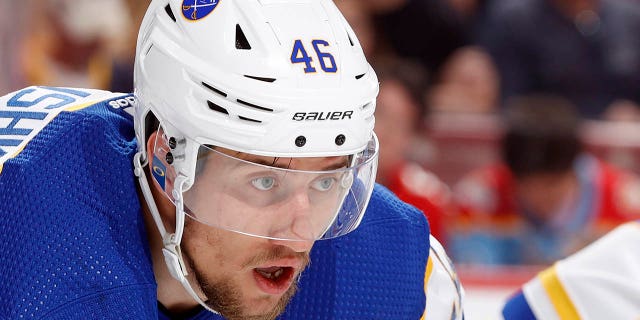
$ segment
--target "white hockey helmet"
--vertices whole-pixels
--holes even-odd
[[[298,0],[294,1],[272,0],[154,0],[142,24],[137,49],[135,76],[136,94],[143,105],[137,110],[136,129],[139,141],[144,141],[146,113],[150,111],[164,124],[170,124],[198,142],[256,155],[284,157],[317,157],[354,154],[363,150],[371,139],[374,122],[373,115],[378,88],[377,77],[367,61],[353,32],[331,0]]]

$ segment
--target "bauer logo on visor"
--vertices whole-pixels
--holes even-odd
[[[220,1],[221,0],[183,0],[182,5],[182,10],[183,16],[187,19],[192,21],[196,21],[202,19],[206,17],[216,8]]]

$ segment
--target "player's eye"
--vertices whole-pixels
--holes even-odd
[[[272,177],[261,177],[259,178],[253,179],[251,182],[253,186],[260,190],[265,191],[269,190],[273,188],[275,184],[275,179]]]
[[[331,189],[336,180],[335,178],[331,177],[324,177],[326,178],[321,178],[314,181],[312,185],[313,188],[319,191],[327,191]]]

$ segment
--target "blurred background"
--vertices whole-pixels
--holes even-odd
[[[377,71],[381,85],[376,118],[376,130],[382,146],[378,181],[425,212],[434,234],[446,247],[467,290],[467,319],[495,319],[505,298],[541,269],[579,249],[622,222],[640,218],[640,61],[640,2],[632,0],[334,0],[358,36],[368,59]],[[0,95],[31,85],[90,87],[122,92],[131,92],[136,31],[149,1],[99,0],[24,0],[20,1],[0,0]]]

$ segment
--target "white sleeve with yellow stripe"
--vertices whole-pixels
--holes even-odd
[[[462,305],[464,293],[452,264],[441,244],[431,235],[430,240],[431,247],[425,277],[425,285],[426,303],[425,312],[421,319],[430,320],[438,320],[442,319],[451,320],[459,320],[463,319],[463,312]]]
[[[640,319],[640,222],[632,222],[620,226],[589,246],[541,273],[523,287],[524,296],[536,319],[554,320],[591,319]]]

